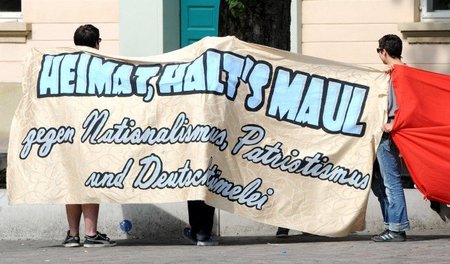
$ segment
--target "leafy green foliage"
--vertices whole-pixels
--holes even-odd
[[[237,17],[240,15],[245,11],[251,10],[252,7],[256,6],[258,0],[225,0],[228,5],[230,12],[231,13],[233,17]]]

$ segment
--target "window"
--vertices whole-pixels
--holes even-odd
[[[22,20],[22,0],[0,0],[0,43],[25,43],[31,31],[31,24],[25,23]],[[3,22],[9,22],[7,23],[1,23]]]
[[[450,0],[419,0],[415,0],[415,4],[420,6],[414,10],[420,11],[421,14],[415,13],[415,23],[400,23],[398,26],[399,29],[410,44],[450,44]]]
[[[1,0],[0,3],[0,19],[3,20],[16,20],[21,18],[21,14],[22,6],[21,0]]]
[[[435,21],[433,22],[440,21],[446,21],[446,22],[450,21],[450,0],[421,0],[421,20],[425,22],[430,21],[430,22]]]

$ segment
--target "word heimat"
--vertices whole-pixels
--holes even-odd
[[[244,57],[234,53],[209,49],[193,61],[184,63],[170,64],[136,65],[79,52],[54,55],[44,55],[37,85],[38,98],[60,96],[82,96],[115,97],[141,96],[145,102],[150,102],[156,93],[160,96],[169,96],[208,93],[225,96],[230,100],[235,100],[241,82],[245,82],[249,89],[245,102],[245,108],[249,111],[258,111],[264,106],[266,90],[269,89],[266,116],[305,127],[324,130],[329,133],[340,133],[345,135],[361,137],[365,132],[366,124],[360,121],[364,108],[369,87],[279,67],[273,71],[272,65],[266,61],[256,60],[251,56]]]

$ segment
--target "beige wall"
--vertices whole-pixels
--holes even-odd
[[[9,82],[20,82],[22,77],[22,63],[28,51],[33,47],[52,47],[73,46],[73,31],[81,24],[90,23],[99,28],[102,39],[101,50],[112,54],[119,54],[119,15],[118,0],[67,0],[63,1],[59,0],[22,0],[23,22],[31,24],[31,34],[25,43],[8,43],[0,42],[0,88],[2,83]]]
[[[302,54],[344,62],[359,64],[382,69],[378,56],[375,51],[378,46],[378,39],[385,34],[396,34],[404,39],[404,48],[403,52],[404,62],[411,66],[443,73],[450,74],[450,44],[409,44],[404,38],[398,28],[398,24],[414,22],[417,15],[417,0],[303,0],[301,13],[302,27]]]
[[[9,34],[7,37],[0,38],[0,133],[0,153],[5,152],[7,147],[7,140],[9,132],[9,127],[20,93],[23,68],[23,62],[26,55],[32,47],[56,47],[73,46],[73,34],[75,30],[79,25],[89,23],[93,24],[99,28],[102,41],[100,47],[102,51],[115,55],[119,55],[119,0],[38,0],[22,0],[22,6],[23,22],[31,24],[31,33],[24,42],[11,42],[14,38],[8,32],[0,32],[0,34]],[[2,29],[6,29],[11,28],[11,26],[3,26]]]
[[[413,22],[417,13],[415,9],[418,0],[292,0],[297,2],[298,9],[300,13],[298,19],[298,52],[308,55],[334,60],[382,68],[375,50],[377,46],[377,40],[383,35],[389,33],[402,34],[398,29],[398,23]],[[77,26],[84,23],[92,23],[100,29],[102,37],[101,49],[107,53],[119,54],[119,0],[23,0],[23,21],[31,24],[32,30],[31,34],[25,43],[0,43],[0,89],[3,82],[20,82],[22,71],[22,61],[31,47],[43,47],[72,46],[72,35]],[[450,49],[448,44],[409,44],[405,40],[404,51],[404,61],[410,65],[439,72],[450,74]]]

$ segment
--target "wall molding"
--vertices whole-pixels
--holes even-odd
[[[0,43],[25,43],[27,39],[28,36],[31,35],[31,24],[22,22],[2,22],[4,23],[0,23]]]
[[[398,28],[406,39],[408,43],[413,44],[423,44],[427,43],[435,44],[450,43],[450,22],[435,22],[437,23],[429,22],[416,22],[414,23],[404,23],[398,24]]]

